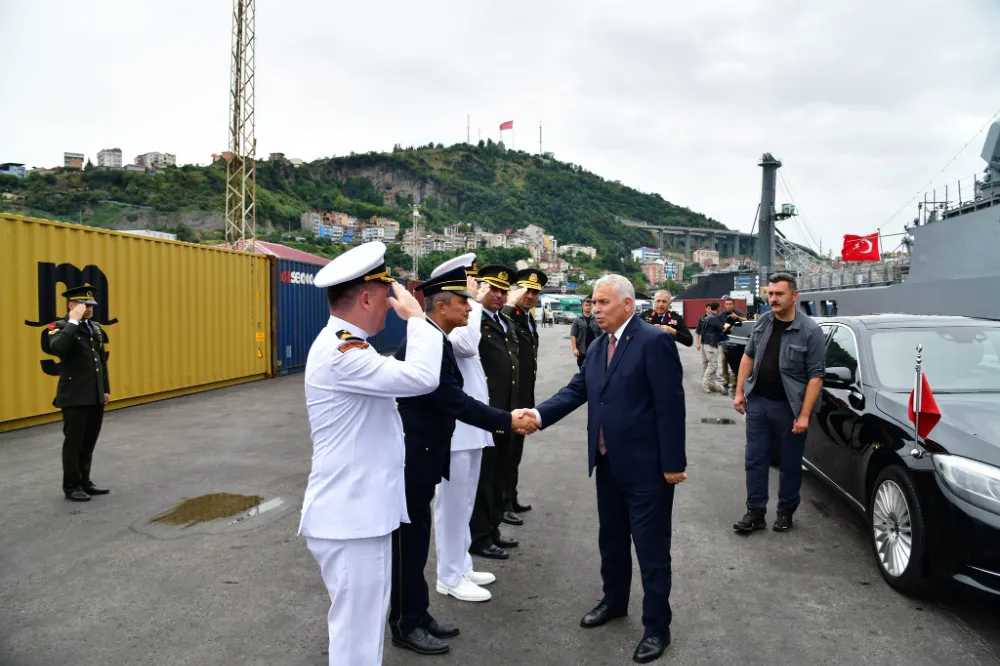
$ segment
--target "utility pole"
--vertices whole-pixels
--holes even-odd
[[[539,155],[543,155],[542,146],[542,125],[540,120],[539,127]]]
[[[471,143],[471,116],[467,114],[467,143]]]
[[[418,266],[419,262],[418,260],[422,245],[418,237],[418,225],[417,221],[420,216],[417,204],[411,204],[413,220],[413,267],[414,279],[418,281],[419,277]]]

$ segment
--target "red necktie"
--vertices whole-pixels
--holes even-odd
[[[606,365],[609,367],[615,351],[616,343],[616,338],[612,333],[609,337],[608,351]],[[601,455],[605,455],[607,451],[603,434],[603,427],[599,427],[598,448]]]

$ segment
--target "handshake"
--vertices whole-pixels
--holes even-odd
[[[539,424],[535,417],[533,410],[529,409],[517,409],[512,412],[512,427],[518,434],[525,435],[529,435],[535,432],[538,428]]]

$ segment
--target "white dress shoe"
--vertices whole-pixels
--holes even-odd
[[[490,592],[463,577],[457,586],[450,586],[446,585],[440,581],[437,581],[436,589],[438,593],[451,596],[462,601],[479,602],[490,600],[492,596]]]
[[[493,583],[496,579],[495,575],[487,572],[478,572],[470,570],[464,574],[464,577],[471,582],[481,586]]]

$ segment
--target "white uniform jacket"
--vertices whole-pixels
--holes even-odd
[[[422,318],[410,318],[407,323],[407,361],[379,355],[368,343],[341,339],[337,332],[344,331],[363,340],[368,333],[345,321],[332,316],[311,347],[305,370],[305,392],[313,446],[312,467],[304,497],[299,534],[309,537],[328,539],[370,538],[390,534],[403,522],[408,522],[404,489],[405,452],[402,424],[394,398],[422,395],[434,391],[439,384],[443,350],[442,333]]]
[[[469,315],[469,325],[454,328],[449,335],[456,358],[458,367],[464,379],[464,392],[473,398],[485,404],[490,404],[486,377],[479,358],[479,345],[481,337],[481,326],[482,304],[470,300],[471,311]],[[480,449],[493,445],[492,434],[486,431],[457,420],[451,444],[451,452]]]

